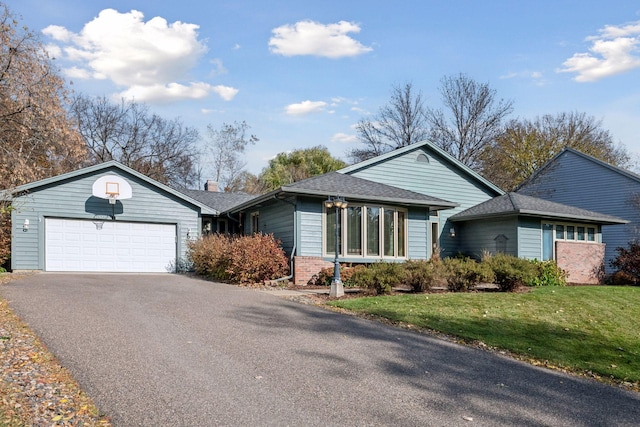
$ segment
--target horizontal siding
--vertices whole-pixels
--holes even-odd
[[[408,234],[407,238],[408,248],[408,258],[413,259],[428,259],[430,255],[429,244],[429,232],[428,211],[424,208],[411,208],[408,212]]]
[[[518,236],[517,229],[518,223],[516,217],[490,220],[479,220],[456,224],[457,229],[456,237],[460,242],[460,252],[476,258],[480,258],[483,252],[487,251],[492,254],[496,254],[496,239],[499,235],[503,235],[507,238],[506,245],[506,254],[518,256]]]
[[[459,204],[459,207],[440,211],[439,220],[441,233],[440,238],[440,244],[444,256],[454,255],[459,244],[449,236],[450,224],[447,219],[456,213],[487,200],[496,195],[491,191],[452,165],[438,154],[430,150],[426,147],[422,147],[404,154],[350,173],[355,176],[436,197]],[[417,160],[420,154],[426,155],[430,162],[421,162]]]
[[[298,217],[300,225],[300,237],[299,235],[300,247],[298,253],[302,256],[322,256],[322,244],[323,240],[322,229],[322,204],[319,200],[307,199],[300,199],[297,205],[298,213]]]
[[[28,217],[31,229],[27,232],[14,233],[12,249],[16,255],[24,254],[24,256],[12,257],[12,269],[44,269],[44,218],[49,217],[85,219],[92,219],[98,216],[111,216],[113,207],[105,200],[92,196],[92,185],[95,180],[104,175],[118,175],[125,179],[132,186],[133,198],[119,201],[115,207],[116,219],[121,221],[166,223],[177,225],[179,234],[178,255],[184,256],[187,245],[187,230],[191,231],[191,238],[198,237],[198,209],[171,194],[152,187],[146,182],[127,174],[116,168],[112,168],[84,175],[36,189],[30,193],[16,198],[14,202],[15,209],[13,216],[14,224],[21,226]]]
[[[620,247],[626,247],[631,240],[640,237],[640,207],[631,202],[633,197],[640,194],[640,182],[581,156],[571,152],[565,152],[533,182],[529,183],[518,191],[522,193],[561,203],[615,216],[628,220],[630,224],[620,225],[603,226],[602,235],[602,241],[606,244],[605,251],[606,266],[608,273],[612,271],[609,262],[616,257],[615,248]]]
[[[294,243],[294,206],[288,203],[281,201],[277,201],[258,209],[259,215],[259,229],[264,233],[269,234],[273,234],[276,239],[280,240],[282,247],[287,255],[290,256]]]
[[[542,233],[541,222],[539,219],[525,218],[520,218],[518,222],[518,249],[519,257],[524,258],[542,260]]]

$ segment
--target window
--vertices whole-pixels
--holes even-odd
[[[376,256],[380,255],[379,247],[380,235],[380,208],[372,207],[366,209],[367,215],[367,250],[366,252],[368,256]]]
[[[401,209],[381,206],[354,205],[350,204],[346,209],[341,209],[338,217],[339,255],[345,254],[350,257],[406,257],[407,233],[407,212]],[[336,211],[334,207],[325,211],[325,240],[324,254],[335,256],[336,232]]]
[[[567,229],[566,240],[574,240],[575,238],[575,227],[573,226],[567,226]]]
[[[346,226],[347,238],[347,255],[362,255],[362,207],[358,206],[347,206],[347,222]]]
[[[576,225],[560,224],[554,224],[555,232],[555,240],[590,242],[594,243],[598,241],[598,234],[601,233],[601,227],[599,226]]]
[[[325,238],[326,243],[325,252],[335,256],[336,240],[336,209],[332,208],[327,210],[326,219],[326,240]],[[342,256],[342,249],[339,245],[338,250],[338,254]],[[338,228],[338,232],[340,235],[340,228]],[[340,220],[338,222],[338,226],[339,227]],[[340,213],[338,217],[341,217]]]
[[[251,232],[253,233],[257,233],[260,231],[259,226],[259,212],[255,212],[251,213]]]

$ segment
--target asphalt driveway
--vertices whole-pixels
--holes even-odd
[[[189,426],[256,425],[336,426],[340,425],[437,426],[543,426],[606,426],[637,425],[640,421],[640,395],[613,387],[541,369],[486,352],[449,343],[439,339],[289,301],[257,291],[172,275],[72,274],[41,273],[1,286],[0,291],[17,314],[28,323],[116,426]]]

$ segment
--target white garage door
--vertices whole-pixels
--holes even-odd
[[[106,221],[99,230],[91,220],[79,220],[46,218],[45,223],[45,270],[50,271],[123,272],[167,272],[167,268],[176,258],[176,225]]]

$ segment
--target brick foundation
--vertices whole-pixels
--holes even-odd
[[[321,269],[331,267],[333,267],[334,263],[330,261],[326,261],[321,257],[294,256],[294,284],[299,285],[306,285],[313,276],[319,273]]]
[[[579,284],[600,284],[604,276],[604,264],[605,244],[599,243],[582,243],[576,242],[556,241],[556,253],[557,265],[564,270],[568,272],[567,282]]]

